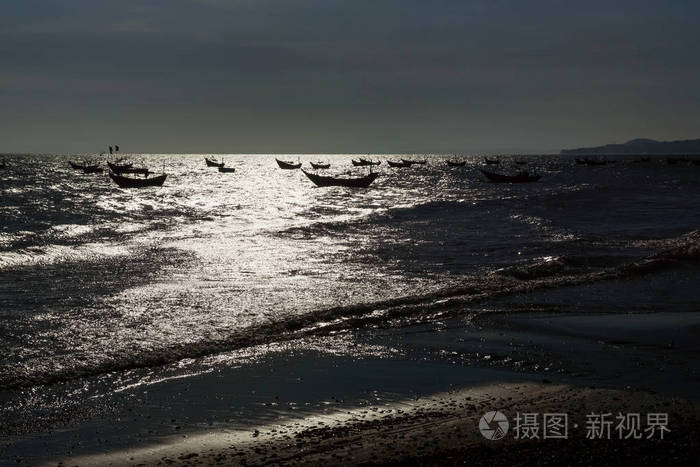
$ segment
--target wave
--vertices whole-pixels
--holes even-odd
[[[468,201],[460,199],[456,200],[439,200],[423,202],[416,201],[415,203],[405,202],[386,208],[375,208],[360,215],[348,216],[340,216],[330,220],[316,221],[287,228],[274,232],[277,235],[286,237],[303,238],[310,236],[335,235],[339,233],[350,233],[358,231],[365,231],[368,224],[378,227],[404,221],[418,223],[424,220],[434,221],[438,217],[454,219],[455,210],[470,209],[477,204],[478,200],[471,199]],[[502,206],[502,200],[498,200]]]
[[[403,325],[463,314],[466,306],[495,297],[532,292],[538,290],[579,285],[601,281],[640,276],[700,261],[700,230],[676,238],[656,241],[657,246],[667,246],[663,251],[632,261],[610,256],[542,258],[528,263],[495,270],[487,275],[467,277],[461,285],[430,293],[368,303],[324,309],[239,330],[219,339],[184,344],[175,344],[160,348],[139,350],[125,349],[102,355],[97,360],[65,355],[50,358],[26,360],[22,363],[0,367],[0,388],[6,389],[61,382],[111,372],[169,364],[187,358],[197,358],[233,350],[308,337],[316,337],[348,331],[370,325]]]
[[[121,245],[107,245],[103,243],[87,243],[75,246],[67,245],[49,245],[26,248],[0,254],[0,271],[20,267],[43,265],[48,265],[67,262],[84,261],[93,258],[101,258],[122,256],[128,253],[128,249]]]
[[[147,222],[117,222],[92,225],[64,224],[53,226],[44,232],[19,231],[11,234],[0,233],[0,273],[14,268],[41,265],[50,265],[80,261],[87,261],[97,258],[111,258],[129,253],[131,240],[145,234],[164,230],[162,220],[154,219]]]
[[[529,280],[557,276],[562,276],[579,273],[587,269],[594,270],[598,268],[621,264],[630,259],[626,257],[613,255],[588,256],[572,255],[565,255],[563,256],[549,256],[537,259],[528,263],[510,266],[499,269],[495,272],[500,275],[507,276],[523,280]]]

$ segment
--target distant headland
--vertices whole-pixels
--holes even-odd
[[[572,149],[564,149],[559,152],[564,155],[588,155],[592,154],[605,155],[628,154],[700,154],[700,139],[671,141],[658,141],[650,139],[634,139],[622,144],[610,144],[594,147],[588,147]]]

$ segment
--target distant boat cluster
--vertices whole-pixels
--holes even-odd
[[[155,173],[144,167],[134,167],[132,162],[126,161],[124,157],[118,157],[113,161],[106,161],[109,171],[109,178],[122,188],[137,188],[158,186],[162,186],[167,177],[164,171],[160,176],[148,177]],[[79,170],[86,174],[97,173],[103,173],[103,169],[100,165],[100,161],[88,160],[84,160],[80,162],[69,161],[69,165],[75,170]],[[119,153],[119,145],[108,147],[110,157]],[[124,174],[140,175],[144,178],[138,178],[125,176]],[[100,156],[105,157],[104,151]]]
[[[309,172],[301,168],[303,163],[276,159],[279,168],[286,170],[300,169],[314,184],[320,187],[328,186],[367,187],[380,175],[371,171],[372,167],[380,165],[382,161],[361,158],[351,160],[352,167],[370,167],[370,174],[361,177],[325,176]],[[539,180],[541,176],[536,174],[532,174],[527,170],[522,170],[513,175],[501,174],[481,169],[481,171],[488,181],[495,183],[520,183],[533,182]],[[392,168],[407,168],[417,165],[422,166],[427,164],[427,159],[418,160],[410,159],[401,159],[397,161],[387,160],[387,165]],[[445,164],[449,167],[466,167],[466,161],[447,160]],[[330,169],[330,163],[316,162],[310,162],[313,169]],[[500,159],[490,159],[485,157],[484,162],[489,165],[500,164]],[[519,165],[523,165],[525,161],[515,161]]]
[[[370,166],[370,174],[363,177],[333,177],[310,173],[303,169],[301,161],[293,162],[276,159],[278,166],[282,169],[288,170],[299,169],[317,186],[333,186],[368,187],[379,175],[371,172],[371,167],[380,165],[382,161],[361,158],[351,160],[352,166],[357,167]],[[527,183],[539,181],[542,176],[528,170],[519,170],[514,174],[499,173],[481,168],[480,171],[489,182],[496,183]],[[574,158],[576,165],[589,166],[602,166],[619,162],[615,160],[581,157]],[[390,168],[407,168],[417,165],[426,165],[428,160],[399,159],[401,160],[385,160]],[[689,163],[700,166],[700,160],[683,157],[667,157],[668,164]],[[449,159],[444,162],[449,168],[466,167],[467,160],[457,160]],[[502,163],[499,157],[491,158],[484,156],[483,163],[487,166],[498,166]],[[310,162],[313,169],[330,169],[330,163]],[[509,161],[518,166],[523,166],[528,164],[527,160],[519,156]],[[651,161],[651,157],[638,157],[630,162],[635,163],[646,163]]]
[[[160,175],[146,167],[135,167],[134,163],[121,156],[117,157],[120,146],[109,146],[109,155],[116,157],[112,160],[105,160],[107,166],[109,178],[121,188],[161,187],[167,178],[164,167]],[[339,186],[358,188],[368,188],[381,174],[372,171],[373,167],[381,165],[383,161],[361,158],[351,160],[352,167],[369,167],[369,174],[362,176],[354,176],[347,174],[334,176],[311,172],[303,169],[301,161],[287,161],[275,158],[278,168],[285,170],[293,170],[300,169],[311,182],[320,187]],[[483,157],[484,168],[479,169],[486,181],[494,183],[522,183],[535,182],[541,179],[541,175],[527,169],[508,174],[485,169],[489,166],[500,166],[502,159],[498,157]],[[92,158],[77,162],[72,160],[68,162],[72,169],[88,174],[104,173],[105,169],[101,165],[100,160]],[[603,166],[620,162],[602,157],[575,157],[575,164],[581,166]],[[396,160],[385,160],[388,167],[394,169],[402,169],[429,164],[428,160],[402,159]],[[216,168],[220,173],[236,173],[236,168],[227,166],[223,158],[219,161],[210,157],[204,157],[206,167]],[[664,159],[668,165],[687,164],[700,165],[700,160],[684,156],[668,156]],[[310,161],[310,166],[315,171],[331,169],[331,163],[326,161]],[[505,160],[506,164],[521,166],[528,164],[528,160],[522,156],[511,157]],[[450,168],[466,167],[467,160],[451,159],[444,160],[445,165]],[[652,158],[646,156],[639,156],[634,159],[625,161],[637,164],[650,163]],[[5,169],[7,164],[4,160],[0,164],[0,170]],[[105,157],[104,151],[100,156]]]

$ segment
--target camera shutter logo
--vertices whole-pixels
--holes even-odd
[[[503,438],[506,434],[509,428],[509,423],[507,417],[502,413],[498,411],[491,411],[484,414],[479,421],[479,429],[481,433],[486,439],[493,440],[498,440]]]

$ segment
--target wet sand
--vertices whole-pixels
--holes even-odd
[[[71,444],[73,448],[29,460],[33,463],[76,465],[276,465],[362,464],[469,465],[626,465],[645,462],[655,465],[697,465],[700,380],[696,360],[699,348],[700,313],[529,313],[483,313],[476,317],[408,327],[400,330],[377,330],[354,335],[353,348],[358,356],[365,347],[368,356],[354,358],[288,349],[249,368],[229,368],[216,375],[197,375],[126,389],[149,399],[130,399],[125,406],[133,421],[110,428],[103,421],[96,424],[106,442],[90,444],[88,430],[51,434],[51,442]],[[592,413],[640,413],[643,426],[648,413],[667,413],[669,418],[665,438],[619,439],[613,423],[610,439],[586,439],[586,415]],[[567,413],[569,424],[568,439],[515,440],[513,427],[516,413]],[[480,417],[493,409],[507,415],[511,429],[502,440],[486,440],[478,430]],[[157,436],[146,436],[147,420],[159,419]],[[393,352],[370,356],[378,341]],[[25,452],[42,444],[39,439],[25,443]],[[253,376],[258,379],[254,391],[245,385]],[[207,412],[208,425],[196,416]]]
[[[335,412],[326,415],[287,420],[283,423],[263,426],[247,431],[209,433],[138,450],[126,450],[68,459],[66,465],[233,465],[406,464],[449,465],[453,464],[494,465],[504,461],[517,465],[560,465],[564,463],[577,465],[603,462],[607,465],[624,465],[630,462],[651,462],[655,464],[693,465],[697,460],[699,404],[677,398],[664,397],[643,392],[576,388],[565,385],[524,383],[520,384],[495,385],[450,392],[402,402]],[[512,435],[500,440],[486,440],[478,430],[479,418],[488,410],[499,410],[512,420],[516,412],[565,412],[569,418],[569,439],[514,440]],[[611,439],[586,439],[586,414],[591,412],[632,413],[664,412],[669,414],[669,432],[661,439],[620,440],[613,427]]]

